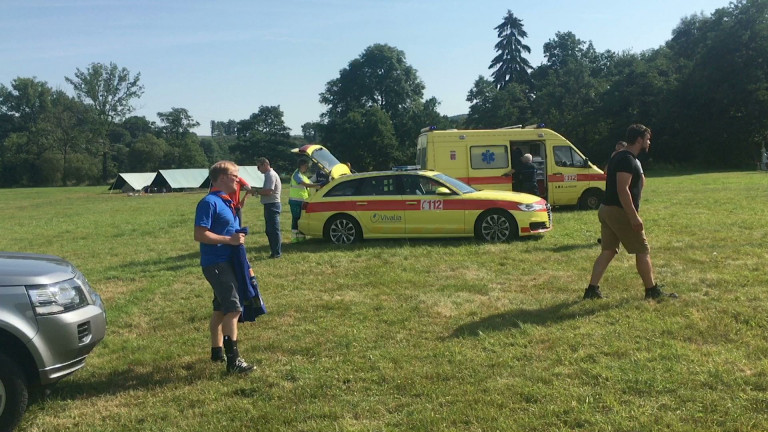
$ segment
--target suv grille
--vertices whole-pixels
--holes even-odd
[[[79,343],[82,344],[87,343],[91,338],[91,327],[90,322],[85,322],[77,325],[77,335]]]

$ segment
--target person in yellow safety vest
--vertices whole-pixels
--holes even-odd
[[[291,229],[292,233],[292,242],[297,242],[305,239],[304,235],[298,232],[298,222],[301,216],[303,202],[309,198],[309,188],[313,188],[318,189],[323,186],[311,182],[311,181],[305,174],[309,166],[309,160],[303,158],[298,160],[297,164],[297,168],[291,176],[290,183],[289,205],[292,217]]]

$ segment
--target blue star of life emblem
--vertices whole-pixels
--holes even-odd
[[[491,150],[486,150],[482,155],[482,161],[487,164],[492,164],[495,160],[495,153],[490,151]]]

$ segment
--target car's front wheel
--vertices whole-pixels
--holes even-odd
[[[475,236],[480,240],[490,242],[501,242],[508,241],[517,236],[517,226],[511,215],[500,211],[490,211],[480,215],[476,221],[475,226]]]
[[[3,354],[0,354],[0,430],[5,431],[14,429],[21,419],[26,409],[28,400],[28,389],[24,374],[15,361]]]
[[[348,215],[338,215],[331,218],[327,223],[325,229],[325,237],[333,243],[336,244],[349,244],[357,242],[363,238],[362,230],[358,222],[352,217]]]

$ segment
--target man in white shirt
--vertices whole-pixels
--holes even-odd
[[[264,176],[264,183],[262,189],[256,189],[255,193],[259,195],[261,202],[264,206],[265,230],[271,251],[270,258],[281,258],[281,245],[282,241],[280,227],[281,201],[281,182],[277,173],[271,168],[270,163],[267,159],[262,157],[256,160],[257,168]]]

